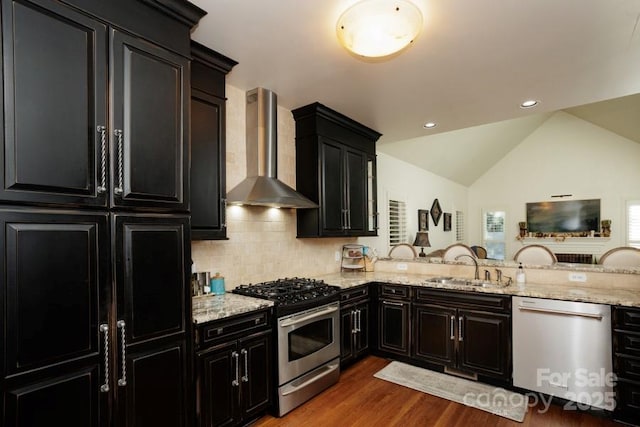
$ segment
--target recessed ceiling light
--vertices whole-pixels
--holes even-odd
[[[423,125],[423,126],[425,129],[429,129],[433,128],[437,126],[437,124],[433,122],[428,122]]]
[[[520,108],[526,109],[528,108],[532,108],[538,105],[539,103],[539,101],[535,100],[526,100],[520,104]]]

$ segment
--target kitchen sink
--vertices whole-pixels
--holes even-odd
[[[458,286],[486,287],[495,286],[497,284],[487,281],[479,280],[462,278],[450,277],[435,277],[426,280],[426,283],[434,283],[447,285]]]

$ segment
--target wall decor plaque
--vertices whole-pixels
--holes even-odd
[[[431,209],[431,216],[435,226],[437,226],[439,222],[442,212],[438,199],[436,198],[433,203]]]

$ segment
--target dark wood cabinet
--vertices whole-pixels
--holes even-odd
[[[413,312],[414,322],[414,341],[412,357],[418,360],[464,371],[473,374],[482,375],[508,381],[511,377],[511,334],[510,297],[486,294],[482,295],[452,291],[442,291],[423,288],[416,288]]]
[[[226,239],[226,167],[225,136],[226,132],[225,101],[225,75],[238,63],[193,41],[191,47],[193,57],[191,72],[191,167],[190,178],[191,200],[192,240]]]
[[[296,190],[320,205],[319,208],[297,210],[298,237],[364,236],[377,235],[377,210],[375,177],[376,171],[375,142],[382,135],[318,103],[292,110],[296,123]]]
[[[188,127],[185,122],[188,113],[189,73],[188,51],[182,56],[149,41],[131,36],[117,28],[87,15],[92,8],[101,9],[99,2],[84,1],[82,6],[89,8],[85,14],[55,1],[43,0],[2,0],[4,110],[4,133],[0,199],[4,201],[64,205],[106,207],[108,202],[113,206],[181,211],[188,211]],[[151,23],[159,12],[132,1],[135,12],[147,12]],[[166,26],[165,31],[171,34],[181,33],[183,23]]]
[[[190,246],[188,204],[189,31],[205,12],[182,0],[155,2],[123,0],[0,0],[2,11],[3,146],[0,152],[0,200],[2,279],[0,283],[0,342],[0,424],[15,427],[42,425],[89,426],[190,426],[192,420],[191,353],[191,302],[189,284]]]
[[[614,414],[614,419],[633,425],[639,425],[640,415],[640,309],[628,307],[616,306],[613,310],[613,369],[617,378],[614,388],[616,403]]]
[[[410,356],[411,309],[410,292],[410,287],[399,285],[379,284],[378,309],[378,350],[385,353],[390,353],[402,356]]]
[[[363,285],[355,288],[342,291],[341,296],[341,365],[344,366],[356,360],[369,351],[369,336],[370,308],[369,289],[368,285]]]
[[[265,310],[198,325],[196,333],[196,344],[197,348],[196,359],[197,373],[196,382],[198,426],[202,427],[225,426],[234,426],[248,423],[265,412],[270,407],[273,380],[272,375],[272,344],[270,318],[269,312]]]

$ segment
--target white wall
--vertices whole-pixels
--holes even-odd
[[[407,202],[408,232],[412,243],[418,228],[418,209],[425,209],[430,210],[434,199],[438,199],[443,212],[452,213],[452,232],[443,232],[443,217],[436,227],[429,215],[429,237],[432,248],[425,248],[426,253],[436,249],[444,248],[455,242],[455,210],[467,211],[467,188],[454,182],[378,151],[377,160],[378,198],[379,224],[378,237],[358,238],[360,243],[376,248],[379,256],[383,257],[387,255],[389,250],[388,239],[388,197],[399,197]]]
[[[515,239],[519,230],[517,222],[526,220],[526,203],[553,200],[550,195],[570,194],[574,196],[561,200],[601,198],[601,219],[612,219],[612,235],[604,250],[625,244],[625,199],[640,199],[640,144],[629,140],[564,112],[557,112],[469,187],[468,212],[469,237],[471,244],[481,244],[481,213],[483,209],[498,209],[506,211],[507,259],[511,258],[521,244]]]

